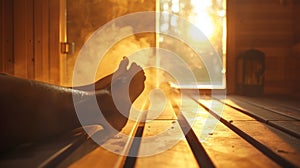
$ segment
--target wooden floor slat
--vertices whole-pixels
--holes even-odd
[[[298,139],[284,133],[276,129],[262,123],[257,122],[253,121],[234,121],[233,124],[235,125],[239,128],[243,130],[251,136],[271,149],[279,155],[295,164],[295,165],[300,166],[300,142]]]
[[[271,150],[272,150],[275,155],[278,155],[296,165],[300,166],[300,162],[294,159],[295,155],[300,157],[300,151],[298,146],[300,146],[300,141],[296,138],[289,135],[279,130],[273,128],[271,129],[265,129],[269,127],[265,124],[261,122],[254,120],[243,120],[244,116],[244,114],[235,109],[225,108],[224,109],[222,115],[223,118],[229,122],[234,126],[238,128],[242,131],[249,135],[250,137],[254,138],[257,142],[262,144]],[[221,104],[213,106],[216,108],[221,107],[222,103],[215,100],[199,100],[199,102],[203,104],[207,107],[212,109],[213,110],[217,110],[210,107],[210,105],[213,101],[216,104]],[[293,151],[290,155],[279,153],[277,149],[276,150],[277,145],[281,145],[282,149],[282,151],[286,151],[283,149],[288,149],[287,151],[291,150],[289,143],[294,143],[295,147]],[[269,141],[262,139],[265,137],[274,137],[274,140],[277,140],[277,144],[271,143],[269,138]],[[275,139],[275,138],[277,134],[282,136],[279,138]],[[234,116],[234,118],[229,118],[225,118],[228,116]],[[248,128],[252,128],[252,125],[254,129],[250,129]]]
[[[187,98],[183,101],[189,101],[189,106],[187,102],[182,103],[186,105],[182,107],[183,114],[187,117],[191,124],[194,131],[202,142],[203,145],[206,151],[212,160],[216,167],[278,167],[278,165],[252,146],[247,142],[221,123],[215,118],[210,115],[206,110],[201,107],[197,107],[197,109],[190,109],[198,104],[192,100]],[[248,159],[253,157],[258,159]]]
[[[283,132],[290,132],[288,133],[293,135],[293,136],[298,138],[299,141],[300,139],[300,121],[269,121],[269,125],[276,127],[276,126],[281,128],[285,131]]]
[[[160,94],[152,96],[155,101],[150,104],[144,103],[142,109],[150,108],[144,112],[135,114],[136,121],[130,120],[120,133],[107,139],[104,138],[102,146],[100,146],[91,140],[87,140],[61,161],[57,167],[169,167],[279,167],[300,167],[300,124],[297,106],[293,109],[292,103],[286,102],[280,103],[279,99],[273,100],[269,98],[252,98],[236,96],[228,96],[226,100],[221,100],[209,97],[201,97],[195,101],[191,95],[180,97],[175,96],[168,99],[160,97],[154,98]],[[94,134],[93,138],[102,138],[106,135],[105,130],[101,130]],[[39,153],[43,156],[43,149]],[[18,158],[11,162],[19,160],[23,158]]]
[[[300,107],[299,98],[298,100],[290,98],[284,97],[254,97],[250,99],[252,100],[262,102],[264,104],[268,104],[273,105],[277,107],[290,109],[291,110],[300,112]]]
[[[300,139],[299,124],[298,120],[295,119],[288,116],[282,115],[277,113],[273,113],[272,111],[260,108],[247,103],[240,100],[234,99],[230,98],[232,97],[227,97],[227,99],[225,100],[218,100],[221,102],[233,108],[250,116],[254,118],[259,121],[261,121],[273,127],[281,130],[291,135]]]
[[[270,99],[264,98],[247,97],[243,96],[227,96],[231,99],[236,100],[240,100],[251,105],[256,106],[269,111],[292,118],[296,120],[300,120],[300,109],[299,111],[282,105],[276,101]]]
[[[173,120],[154,120],[146,122],[144,131],[143,138],[140,148],[140,155],[145,155],[149,154],[149,156],[139,157],[137,160],[136,167],[179,167],[177,168],[186,167],[199,167],[197,162],[183,134],[177,121]],[[159,153],[154,154],[158,151]]]
[[[143,124],[142,131],[142,138],[139,145],[135,149],[131,146],[140,156],[134,159],[130,167],[198,167],[204,161],[198,158],[197,152],[202,151],[212,163],[212,167],[271,167],[290,166],[300,166],[300,141],[299,139],[284,132],[285,129],[294,133],[299,133],[299,124],[297,110],[286,107],[284,105],[273,107],[267,103],[265,107],[258,101],[241,99],[237,96],[228,97],[226,100],[215,100],[211,98],[207,99],[204,97],[197,103],[189,97],[184,96],[183,98],[176,98],[170,101],[166,101],[157,99],[156,104],[148,110],[147,121]],[[99,147],[92,150],[72,164],[72,167],[100,167],[123,167],[127,156],[122,156]],[[191,132],[196,137],[184,135],[185,128],[191,128]],[[122,143],[117,139],[107,141],[112,144]],[[188,122],[182,124],[182,117]],[[83,145],[81,150],[89,147]],[[130,131],[132,126],[124,130]],[[211,109],[213,111],[208,113],[207,109]],[[218,112],[213,116],[211,112]],[[284,111],[290,109],[287,114]],[[198,151],[193,151],[196,147]],[[201,107],[200,102],[205,108]],[[221,122],[217,120],[221,118]],[[198,143],[190,143],[193,141]]]
[[[176,115],[172,106],[169,100],[166,100],[158,94],[159,95],[152,95],[152,99],[156,100],[151,102],[156,104],[148,110],[147,116],[147,120],[145,124],[142,139],[140,146],[139,152],[139,156],[136,161],[135,167],[196,167],[200,167],[199,166],[186,139],[176,119],[177,119]]]
[[[138,127],[138,124],[140,120],[141,114],[137,121],[132,120],[128,120],[127,124],[125,126],[120,133],[109,139],[104,141],[102,144],[96,144],[92,142],[87,142],[80,147],[71,155],[69,157],[66,161],[61,163],[60,166],[63,167],[69,166],[71,161],[70,167],[121,167],[123,166],[132,143],[132,138],[135,134]],[[96,133],[94,138],[102,138],[106,133],[102,136],[101,132],[97,135]],[[86,152],[87,148],[91,148],[90,152]],[[98,147],[91,147],[96,145]],[[76,158],[76,160],[73,159]]]
[[[246,111],[252,114],[260,117],[261,118],[266,121],[272,120],[283,121],[283,120],[290,121],[295,120],[279,114],[274,113],[271,115],[270,116],[270,111],[263,109],[260,108],[249,104],[240,100],[235,99],[231,99],[231,97],[229,96],[227,96],[226,100],[220,100],[227,104],[232,106],[233,107],[238,108],[238,109]]]
[[[234,98],[229,97],[227,100],[219,101],[211,99],[202,99],[198,101],[213,111],[219,111],[218,115],[223,118],[221,123],[210,114],[210,113],[189,97],[183,97],[183,99],[176,99],[175,104],[174,101],[169,102],[159,101],[155,103],[166,103],[163,112],[159,104],[157,109],[153,108],[148,111],[148,119],[143,128],[143,132],[140,145],[137,149],[141,157],[136,158],[132,167],[199,167],[199,161],[193,150],[193,145],[188,142],[182,131],[186,125],[179,124],[180,120],[180,113],[187,120],[198,141],[209,158],[215,167],[280,167],[280,165],[300,166],[300,141],[296,138],[264,123],[275,124],[295,132],[299,130],[298,121],[291,117],[270,112],[270,110],[262,108],[260,106]],[[106,166],[122,167],[126,156],[120,156],[100,148],[98,148],[73,164],[74,167],[89,166],[103,166],[102,162]],[[247,135],[242,137],[235,129],[236,129]],[[283,163],[278,162],[274,157],[283,159]],[[120,160],[124,161],[120,164],[112,164]],[[248,135],[253,141],[247,140]],[[224,104],[223,103],[231,104],[231,107]],[[240,112],[244,110],[250,114]],[[258,116],[259,120],[251,116]],[[261,145],[252,145],[253,142]],[[267,154],[269,149],[272,154]],[[109,163],[106,158],[110,158]],[[158,152],[157,154],[152,155],[153,153]],[[278,108],[275,110],[283,110]],[[213,106],[210,105],[213,101]],[[291,125],[294,126],[292,130]],[[154,138],[149,140],[153,136]]]
[[[58,165],[61,161],[81,144],[83,143],[87,137],[87,135],[82,128],[78,128],[65,135],[60,136],[56,138],[49,139],[42,142],[38,142],[31,144],[25,144],[18,147],[10,152],[6,153],[5,155],[0,158],[0,167],[24,167],[25,165],[28,167],[35,167],[54,166]]]

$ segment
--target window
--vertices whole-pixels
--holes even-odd
[[[225,66],[226,42],[226,0],[159,0],[157,4],[156,8],[160,13],[157,19],[157,27],[156,46],[157,47],[171,51],[183,60],[191,70],[196,80],[185,79],[184,82],[173,84],[177,87],[184,88],[225,88]],[[179,63],[173,60],[166,60],[164,54],[157,53],[159,59],[158,64],[164,64],[167,62],[178,68],[181,68]],[[183,73],[184,77],[187,74]]]

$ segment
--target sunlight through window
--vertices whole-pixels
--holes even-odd
[[[193,41],[194,45],[204,48],[208,45],[203,42],[203,35],[199,34],[199,30],[203,33],[208,40],[214,51],[220,57],[223,67],[215,70],[217,75],[220,80],[219,86],[225,89],[225,73],[226,37],[226,0],[159,0],[157,5],[157,9],[161,13],[157,21],[159,32],[174,32],[185,35]],[[208,52],[200,51],[193,51],[188,44],[185,44],[181,41],[165,35],[162,33],[157,36],[157,47],[169,49],[186,61],[190,66],[197,79],[197,83],[187,83],[187,85],[191,85],[191,87],[212,85],[210,81],[212,77],[208,72],[207,65],[200,59],[196,56],[202,53],[206,55],[204,56],[210,55],[213,57],[212,51]],[[179,22],[177,15],[178,16],[190,22],[194,26],[187,26]],[[164,13],[168,13],[171,15],[164,15]]]

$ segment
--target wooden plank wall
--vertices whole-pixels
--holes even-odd
[[[1,34],[0,32],[1,36],[1,48],[0,55],[1,53],[0,61],[1,59],[0,67],[0,71],[3,72],[13,74],[14,70],[13,65],[14,60],[13,55],[13,41],[12,36],[13,22],[12,24],[13,18],[12,20],[13,13],[12,15],[13,9],[13,4],[11,0],[1,0]]]
[[[35,41],[34,46],[35,44],[34,52],[35,62],[36,62],[34,66],[35,72],[35,79],[37,80],[48,81],[49,79],[49,63],[48,65],[49,59],[49,49],[48,45],[49,33],[49,22],[47,18],[48,18],[49,10],[49,5],[48,1],[42,0],[35,0],[34,7],[34,25]]]
[[[297,97],[300,98],[300,86],[299,88],[300,79],[299,75],[296,73],[299,72],[300,62],[300,1],[295,0],[294,3],[293,16],[294,22],[294,30],[295,34],[294,39],[295,46],[294,44],[293,50],[294,62],[298,63],[297,64],[294,70],[294,79],[295,77],[294,83],[296,90],[295,92]]]
[[[227,11],[228,20],[227,77],[227,89],[228,93],[235,93],[235,61],[238,54],[243,51],[252,48],[258,49],[264,52],[267,56],[266,63],[265,94],[283,94],[300,93],[297,85],[300,81],[298,73],[300,54],[300,16],[300,1],[294,0],[228,0]],[[61,55],[59,42],[63,40],[60,27],[62,20],[62,1],[56,0],[1,0],[1,33],[0,72],[3,72],[27,78],[31,78],[57,84],[61,84],[64,59]]]
[[[57,84],[61,84],[61,72],[60,74],[61,68],[61,64],[64,64],[62,57],[63,56],[61,53],[60,42],[64,42],[65,41],[61,41],[61,37],[65,35],[60,34],[61,32],[61,24],[63,21],[61,20],[61,16],[65,14],[61,12],[61,5],[66,1],[62,0],[48,0],[49,2],[49,21],[50,19],[49,26],[49,65],[49,72],[50,70],[49,78],[49,82],[52,83]]]
[[[61,75],[60,71],[63,63],[62,59],[62,55],[60,51],[60,42],[62,41],[61,26],[64,18],[60,17],[65,13],[61,11],[64,7],[62,4],[66,1],[54,0],[1,0],[1,39],[0,72],[11,74],[19,77],[33,79],[41,81],[48,82],[55,84],[61,84]]]
[[[13,3],[13,44],[14,66],[14,75],[19,77],[28,78],[32,79],[34,76],[33,63],[34,59],[33,50],[33,30],[34,32],[33,25],[33,1],[31,0],[14,0]]]
[[[3,18],[4,14],[3,16],[4,10],[4,1],[1,1],[0,14],[0,21],[1,25],[3,25]],[[4,70],[3,64],[4,60],[4,58],[2,57],[0,57],[0,72],[3,72]],[[0,39],[3,39],[3,35],[2,31],[3,33],[3,28],[4,26],[0,26]],[[3,40],[0,40],[0,45],[1,53],[2,53],[4,48],[3,47]]]
[[[235,93],[235,71],[236,73],[235,64],[236,58],[238,54],[248,49],[256,49],[260,50],[266,54],[265,88],[265,94],[292,94],[296,89],[295,81],[298,75],[296,73],[297,64],[291,50],[295,44],[294,38],[296,33],[294,28],[295,24],[295,18],[298,18],[294,14],[296,1],[288,0],[228,0],[227,12],[228,16],[228,44],[227,67],[227,79],[228,93]]]

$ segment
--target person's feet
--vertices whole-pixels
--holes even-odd
[[[132,63],[128,70],[127,68],[129,64],[129,62],[128,58],[124,57],[124,58],[121,62],[118,69],[113,76],[111,88],[111,92],[117,92],[112,94],[118,94],[118,92],[123,94],[122,96],[127,96],[129,95],[131,103],[133,103],[136,99],[142,92],[144,89],[144,82],[146,78],[143,69],[135,63]]]
[[[111,126],[120,131],[124,127],[127,122],[132,104],[143,91],[145,86],[144,87],[144,82],[146,78],[143,69],[135,63],[131,64],[129,69],[127,69],[129,62],[128,58],[124,58],[121,62],[117,71],[113,74],[109,90],[112,96],[103,98],[98,97],[98,103],[103,114],[105,118]]]

